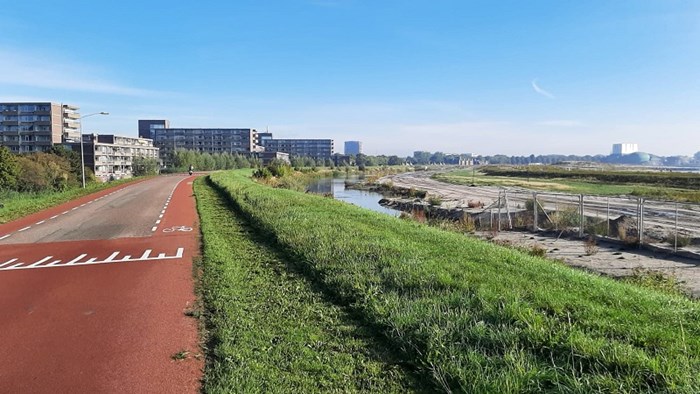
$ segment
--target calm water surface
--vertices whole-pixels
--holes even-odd
[[[356,182],[360,179],[357,176],[345,178],[323,178],[315,181],[307,187],[308,191],[316,193],[332,193],[335,198],[364,208],[398,217],[399,211],[383,207],[377,202],[384,197],[378,193],[360,190],[345,189],[345,181]]]

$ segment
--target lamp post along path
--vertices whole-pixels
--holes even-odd
[[[98,113],[93,113],[82,116],[79,119],[80,146],[81,164],[82,184],[82,188],[86,188],[85,170],[84,151],[84,145],[82,129],[82,119],[92,116],[97,115],[109,115],[109,112],[96,112]],[[93,145],[94,147],[94,142]]]

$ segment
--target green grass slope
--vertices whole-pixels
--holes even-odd
[[[272,248],[233,211],[226,199],[214,190],[202,177],[194,183],[202,229],[203,253],[199,287],[204,307],[204,315],[209,339],[203,391],[210,393],[275,392],[287,393],[336,392],[398,392],[421,391],[416,379],[398,363],[391,350],[374,335],[374,330],[356,320],[344,309],[325,300],[323,295],[298,270],[296,264]]]
[[[305,277],[334,297],[335,302],[349,307],[380,332],[395,348],[402,349],[401,357],[447,391],[508,393],[513,392],[671,392],[700,393],[700,310],[696,302],[604,278],[498,246],[357,208],[331,199],[261,186],[240,174],[229,172],[211,175],[213,182],[226,192],[256,228],[264,232],[299,263]]]

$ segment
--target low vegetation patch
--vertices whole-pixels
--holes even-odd
[[[580,271],[540,258],[454,233],[383,215],[329,199],[260,185],[241,175],[232,172],[212,174],[211,179],[231,198],[237,209],[299,264],[299,273],[331,297],[335,304],[350,309],[400,352],[402,359],[444,391],[516,393],[523,392],[669,392],[700,393],[700,305],[679,295],[669,294]],[[226,259],[239,259],[232,249],[223,253]],[[240,306],[232,306],[241,319]]]
[[[203,304],[203,315],[207,334],[206,363],[203,391],[219,393],[268,392],[293,393],[334,392],[399,392],[422,391],[421,385],[396,357],[399,352],[387,347],[373,328],[357,319],[344,308],[327,300],[327,295],[304,276],[305,266],[275,249],[266,238],[250,227],[231,205],[229,197],[218,192],[201,177],[194,184],[202,230],[203,252],[198,287]]]

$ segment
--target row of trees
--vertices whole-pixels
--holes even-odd
[[[221,170],[256,167],[260,165],[260,161],[257,159],[238,154],[233,154],[226,152],[213,154],[189,150],[179,149],[168,153],[164,159],[164,163],[167,171],[172,172],[179,172],[186,171],[191,164],[196,170],[203,171]]]
[[[47,153],[39,152],[21,155],[12,154],[6,147],[0,147],[0,190],[5,191],[33,192],[50,191],[59,191],[80,185],[82,176],[80,158],[79,154],[56,145]],[[92,172],[86,169],[86,177],[90,180],[94,179]]]

